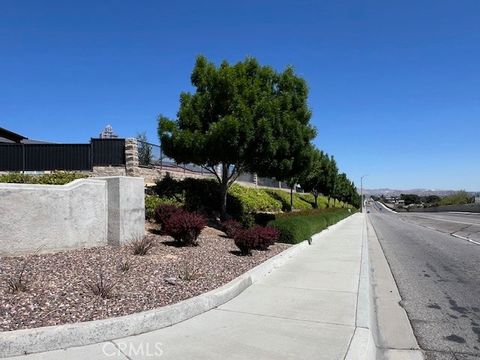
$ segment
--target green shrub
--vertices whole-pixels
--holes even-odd
[[[443,197],[440,201],[440,205],[460,205],[467,204],[472,202],[472,197],[470,194],[463,190],[461,190],[451,195]]]
[[[290,210],[290,192],[277,189],[268,189],[248,187],[242,186],[238,184],[234,184],[228,189],[227,200],[227,212],[237,220],[243,223],[245,227],[250,227],[259,222],[254,219],[255,214],[264,213],[277,213]],[[219,185],[215,180],[209,179],[197,179],[189,178],[182,180],[176,180],[166,175],[162,180],[158,181],[154,189],[159,197],[169,199],[169,203],[181,203],[189,211],[199,211],[203,213],[218,214],[220,210],[220,194]],[[314,198],[312,194],[306,194],[294,193],[294,199],[293,204],[295,210],[308,210],[313,208]],[[327,198],[319,195],[318,204],[320,209],[327,207]],[[153,209],[149,208],[148,215],[153,216]],[[265,224],[263,217],[261,224]],[[333,207],[333,199],[331,203]],[[341,203],[337,202],[337,206]]]
[[[156,184],[153,188],[156,193],[160,196],[165,197],[170,197],[168,198],[174,197],[182,192],[182,187],[181,182],[173,178],[168,173],[160,180],[156,180]]]
[[[33,175],[18,173],[11,173],[3,175],[0,175],[0,183],[16,183],[37,184],[58,185],[62,185],[75,181],[73,180],[89,177],[85,174],[70,172],[59,171],[49,174],[37,175]]]
[[[218,212],[220,208],[220,190],[219,185],[215,180],[207,179],[199,179],[187,178],[181,182],[185,199],[185,208],[189,211],[199,211],[209,213]]]
[[[179,207],[183,205],[178,199],[174,197],[170,198],[166,197],[160,197],[156,195],[145,195],[145,215],[146,219],[151,220],[153,220],[155,215],[155,210],[157,206],[162,205],[174,205]]]
[[[347,209],[327,209],[323,210],[315,209],[305,211],[280,215],[274,220],[269,222],[269,225],[277,229],[280,233],[279,242],[294,244],[301,242],[308,239],[313,235],[323,230],[327,227],[334,224],[350,215]]]
[[[312,209],[314,202],[313,195],[309,199],[309,194],[301,194],[294,192],[293,195],[293,208],[297,210],[303,210]],[[282,204],[282,211],[291,211],[290,200],[290,192],[285,191],[281,190],[271,190],[269,189],[264,191]]]
[[[282,205],[280,201],[274,198],[267,193],[267,190],[263,189],[245,187],[234,183],[230,188],[228,192],[230,200],[231,199],[236,199],[242,208],[231,212],[236,213],[240,213],[242,214],[247,213],[270,212],[278,212],[282,210]],[[231,206],[236,204],[234,200]]]

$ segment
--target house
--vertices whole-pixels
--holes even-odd
[[[47,143],[47,142],[36,140],[28,139],[28,138],[24,136],[11,131],[4,128],[0,127],[0,144],[38,144]]]
[[[0,143],[21,143],[22,141],[27,139],[27,138],[21,135],[8,130],[0,127]]]

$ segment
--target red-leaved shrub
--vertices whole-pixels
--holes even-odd
[[[193,245],[197,245],[197,239],[200,234],[202,229],[206,226],[205,220],[203,216],[199,214],[190,212],[183,210],[181,210],[174,213],[165,221],[164,228],[165,233],[171,236],[181,245],[185,245],[189,246]]]
[[[251,250],[255,249],[260,250],[267,250],[269,246],[274,244],[278,239],[279,233],[275,228],[267,227],[256,226],[251,228],[238,230],[237,231],[234,237],[235,245],[239,248],[241,255],[251,255]]]
[[[235,220],[234,221],[233,219],[222,222],[222,229],[229,238],[234,238],[237,231],[242,230],[243,228],[242,224],[239,222]]]
[[[172,205],[165,205],[161,204],[156,207],[154,216],[157,223],[160,224],[161,228],[163,229],[167,220],[174,214],[180,211],[182,211],[182,209],[176,206]]]
[[[235,244],[239,249],[242,256],[252,255],[252,251],[256,246],[258,237],[253,227],[248,229],[243,229],[239,230],[235,233],[234,240]]]
[[[272,227],[266,226],[268,227],[264,227],[257,226],[255,229],[258,238],[257,240],[256,249],[261,250],[267,250],[269,246],[273,245],[279,238],[280,234],[280,232],[276,229]]]

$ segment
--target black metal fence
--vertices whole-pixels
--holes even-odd
[[[91,170],[94,166],[117,165],[125,165],[125,139],[91,139],[90,144],[0,144],[0,171],[40,171],[63,170]]]
[[[175,160],[164,155],[162,151],[161,146],[154,144],[146,142],[141,141],[137,139],[138,153],[139,165],[143,167],[155,167],[167,170],[176,171],[195,173],[207,176],[212,175],[207,171],[200,166],[193,164],[178,164]]]
[[[204,176],[215,176],[200,166],[193,164],[180,164],[175,162],[175,160],[168,157],[163,154],[161,146],[146,142],[141,141],[137,139],[139,165],[143,167],[158,168],[169,171],[186,172]],[[258,177],[257,180],[257,184],[261,186],[278,188],[289,189],[286,183],[280,182],[275,179],[270,178]],[[242,173],[236,180],[239,181],[253,184],[255,181],[253,174],[247,173]]]

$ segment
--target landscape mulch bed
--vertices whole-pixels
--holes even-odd
[[[6,331],[95,320],[141,312],[181,301],[219,287],[271,257],[286,249],[290,245],[282,244],[275,244],[267,251],[254,251],[252,256],[239,256],[233,240],[225,237],[221,231],[206,227],[199,238],[199,247],[176,247],[170,237],[149,233],[156,244],[146,256],[133,255],[129,246],[115,247],[107,246],[45,254],[0,258],[0,331]],[[93,294],[88,284],[97,281],[101,271],[106,282],[114,285],[111,297],[104,299]],[[24,275],[26,291],[13,294],[9,292],[6,282],[9,277],[19,273],[25,261],[27,264]],[[128,263],[130,268],[126,271],[122,270],[121,263]]]

